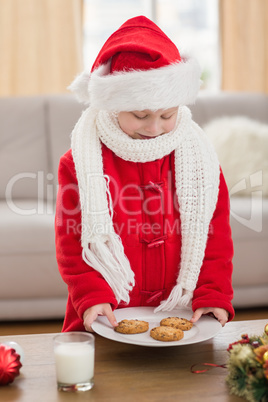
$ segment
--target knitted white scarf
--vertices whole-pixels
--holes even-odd
[[[135,162],[144,162],[153,161],[161,158],[175,150],[175,174],[176,192],[179,204],[182,234],[181,260],[177,282],[167,300],[162,302],[156,311],[163,310],[169,311],[180,305],[188,305],[192,298],[204,257],[210,222],[215,209],[218,196],[219,180],[219,163],[215,152],[201,128],[192,121],[189,109],[184,106],[179,108],[177,123],[175,129],[169,133],[149,140],[134,140],[121,130],[115,115],[106,111],[98,111],[90,107],[83,113],[72,133],[72,153],[75,165],[80,194],[82,221],[82,232],[81,239],[84,261],[102,274],[112,289],[118,302],[123,301],[129,303],[129,293],[134,285],[134,275],[124,251],[120,237],[114,232],[112,203],[109,187],[109,177],[103,174],[103,167],[101,141],[118,156],[125,160]]]

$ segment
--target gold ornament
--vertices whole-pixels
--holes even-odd
[[[268,351],[266,351],[263,355],[263,359],[264,361],[268,361]]]
[[[264,330],[267,336],[268,334],[268,324],[266,324],[264,328]]]

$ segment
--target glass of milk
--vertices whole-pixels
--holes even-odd
[[[54,337],[54,352],[58,389],[62,391],[86,391],[91,389],[94,384],[94,353],[95,355],[94,339],[94,335],[84,332],[67,332],[59,334]]]

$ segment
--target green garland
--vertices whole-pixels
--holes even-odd
[[[227,367],[229,372],[226,380],[230,390],[230,392],[251,402],[268,402],[268,323],[265,327],[265,333],[261,336],[254,336],[242,335],[241,340],[230,344],[228,349],[229,353],[229,359],[227,363]]]

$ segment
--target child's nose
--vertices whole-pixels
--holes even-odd
[[[146,131],[151,134],[155,136],[158,135],[162,134],[162,130],[160,122],[156,119],[152,119],[154,120],[149,121],[146,128]]]

